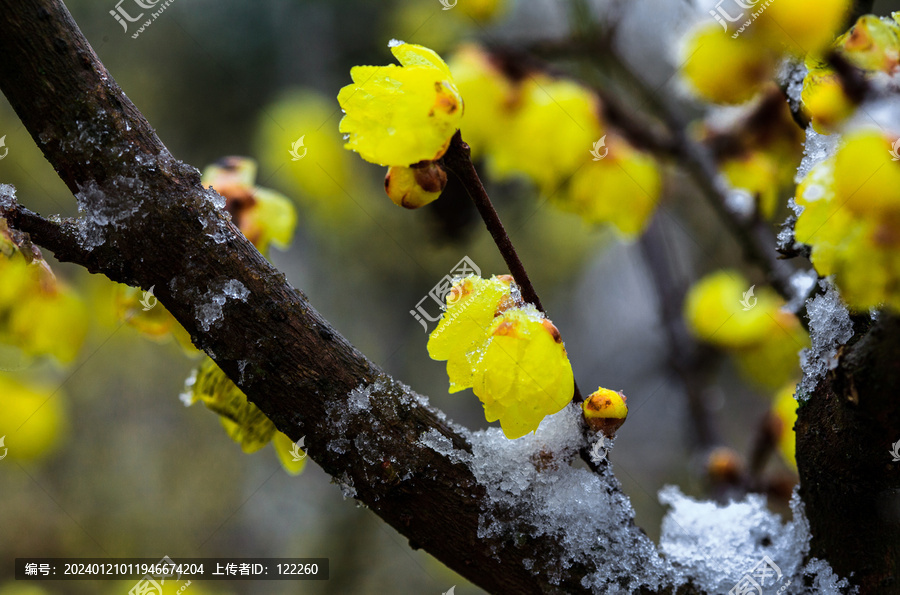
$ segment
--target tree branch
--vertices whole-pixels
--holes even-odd
[[[2,201],[2,215],[62,260],[78,263],[113,280],[145,287],[156,285],[156,295],[201,347],[268,417],[294,441],[305,436],[310,457],[357,498],[409,539],[411,547],[422,547],[473,582],[493,593],[586,593],[582,579],[604,566],[610,581],[628,581],[634,562],[609,560],[590,549],[575,553],[561,545],[566,525],[537,531],[533,525],[540,504],[523,495],[510,511],[488,495],[501,488],[480,482],[465,459],[473,454],[473,436],[449,422],[423,398],[385,374],[344,339],[231,224],[218,194],[201,186],[199,171],[176,160],[106,71],[60,0],[23,0],[7,6],[0,28],[0,87],[46,157],[78,199],[82,217],[57,224],[31,213],[9,199]],[[604,488],[582,498],[621,512],[591,543],[604,545],[613,533],[621,540],[609,547],[652,546],[631,520],[630,506],[610,473],[603,474]],[[504,515],[506,530],[482,534],[483,519]],[[221,305],[220,314],[208,314],[212,302]],[[432,447],[422,443],[427,432]]]

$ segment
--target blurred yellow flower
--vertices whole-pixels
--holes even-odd
[[[334,100],[310,89],[293,89],[281,95],[272,104],[267,105],[260,118],[255,147],[261,166],[272,174],[273,183],[287,191],[304,209],[304,217],[311,216],[324,223],[346,225],[349,214],[359,210],[347,193],[356,194],[357,188],[354,179],[355,160],[344,150],[340,134],[334,128],[332,119],[337,117]],[[295,160],[289,151],[301,139],[304,147],[296,149],[302,158]]]
[[[778,449],[785,461],[796,471],[797,465],[795,456],[796,448],[796,436],[794,428],[797,418],[798,403],[794,396],[797,382],[790,382],[782,387],[776,395],[772,409],[772,413],[780,422],[778,437]]]
[[[293,476],[301,473],[306,464],[305,455],[301,461],[293,461],[294,446],[288,437],[276,429],[274,423],[254,404],[250,402],[240,388],[231,381],[212,359],[206,357],[186,383],[182,401],[189,406],[199,401],[219,416],[219,420],[229,437],[241,446],[242,450],[247,454],[255,452],[272,442],[278,459],[284,470]]]
[[[64,395],[59,390],[29,386],[0,371],[0,438],[5,438],[0,446],[0,456],[8,456],[10,460],[29,461],[41,459],[51,454],[62,441],[66,425],[66,416],[63,404]]]
[[[799,215],[795,230],[796,239],[811,246],[811,259],[817,271],[824,276],[833,275],[844,299],[854,310],[865,310],[885,304],[896,310],[900,309],[900,192],[900,162],[892,160],[892,141],[875,131],[860,131],[847,136],[835,156],[814,166],[798,187],[796,201],[805,210]]]
[[[608,137],[608,155],[599,161],[590,160],[572,175],[568,191],[554,201],[560,208],[574,212],[590,223],[611,223],[624,237],[633,237],[643,232],[658,204],[662,188],[660,173],[655,160],[648,155],[633,148],[621,139]]]
[[[78,355],[87,333],[87,311],[83,302],[73,289],[57,279],[41,256],[28,245],[23,253],[12,238],[14,234],[7,229],[5,220],[0,219],[0,315],[0,343],[21,352],[20,357],[27,359],[48,355],[63,365],[72,362]],[[4,350],[5,358],[14,356]]]
[[[742,372],[760,384],[769,387],[778,387],[798,373],[800,348],[809,347],[809,338],[796,317],[782,309],[784,302],[771,288],[751,286],[741,273],[733,270],[721,270],[705,276],[690,289],[685,302],[685,317],[689,330],[700,339],[730,351],[736,356]]]
[[[772,78],[778,59],[777,52],[745,34],[733,39],[731,34],[713,22],[701,26],[690,33],[684,46],[682,74],[697,95],[713,103],[736,104],[748,101],[758,92],[764,82]]]
[[[759,37],[772,47],[778,47],[796,56],[800,56],[825,50],[832,42],[841,29],[852,6],[852,0],[771,0],[752,27],[758,26]]]
[[[352,84],[342,88],[337,98],[345,113],[340,123],[340,131],[349,135],[345,147],[357,152],[367,161],[383,165],[407,166],[426,160],[434,160],[441,157],[449,145],[449,141],[458,128],[463,112],[463,101],[448,67],[436,53],[426,47],[400,42],[391,42],[391,50],[402,66],[357,66],[351,69]]]

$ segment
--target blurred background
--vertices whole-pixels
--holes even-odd
[[[114,0],[70,0],[65,3],[104,64],[176,157],[201,169],[226,155],[246,156],[258,161],[257,184],[288,196],[297,208],[298,224],[289,250],[274,249],[268,257],[334,326],[376,364],[428,397],[454,420],[472,429],[487,427],[480,402],[469,391],[449,396],[444,363],[428,358],[425,331],[409,311],[466,255],[487,275],[508,272],[472,206],[452,179],[444,198],[411,212],[392,205],[382,190],[384,170],[341,148],[337,95],[354,65],[392,63],[387,41],[394,38],[431,47],[447,59],[461,44],[473,42],[510,52],[559,43],[616,18],[615,51],[662,101],[677,103],[686,114],[699,113],[676,75],[679,40],[711,8],[682,1],[461,0],[447,11],[438,0],[357,1],[315,0],[176,0],[136,38],[137,22],[124,29],[110,14]],[[295,478],[284,472],[270,446],[249,456],[225,434],[216,416],[200,405],[187,408],[178,397],[198,360],[166,335],[153,340],[123,320],[114,283],[45,255],[54,271],[85,303],[86,339],[70,363],[40,359],[0,372],[0,377],[29,388],[29,400],[0,394],[0,430],[10,454],[0,464],[0,593],[127,593],[133,582],[42,583],[37,591],[12,581],[15,557],[330,557],[330,581],[193,583],[186,592],[234,594],[443,593],[455,585],[457,595],[482,593],[423,551],[413,551],[399,534],[353,500],[312,462]],[[705,446],[689,416],[684,381],[671,367],[671,346],[661,314],[670,296],[661,291],[648,264],[646,244],[556,208],[546,192],[520,177],[485,177],[486,185],[549,314],[562,333],[579,385],[590,392],[600,385],[626,392],[630,413],[609,458],[636,510],[637,523],[655,540],[664,510],[655,497],[661,486],[674,483],[691,495],[710,496]],[[663,267],[683,289],[709,272],[725,267],[741,270],[750,284],[763,282],[758,271],[743,266],[736,243],[676,167],[661,161],[662,199],[652,224]],[[749,380],[732,358],[709,351],[699,392],[722,443],[746,458],[771,401],[771,387]],[[15,185],[20,203],[45,215],[75,216],[78,208],[4,98],[0,96],[0,133],[9,152],[0,162],[0,182]],[[555,60],[561,70],[586,79],[593,77],[578,60]],[[773,457],[769,469],[790,483],[791,465]],[[303,135],[307,155],[292,162],[290,146]],[[876,2],[874,13],[886,14],[900,3]],[[613,77],[597,79],[615,87]]]

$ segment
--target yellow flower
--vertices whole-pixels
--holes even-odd
[[[273,439],[273,445],[279,460],[282,466],[289,475],[299,475],[304,470],[307,460],[306,454],[301,450],[295,450],[294,442],[284,433],[277,431]],[[298,457],[295,456],[295,452],[303,453]],[[300,458],[299,462],[294,459]]]
[[[778,57],[777,52],[746,34],[733,39],[730,33],[722,30],[719,24],[712,22],[695,29],[690,35],[684,49],[682,73],[688,83],[699,96],[714,103],[736,104],[745,102],[755,95],[763,83],[773,77]]]
[[[240,445],[245,454],[256,452],[272,442],[278,459],[285,471],[291,475],[296,475],[302,472],[306,463],[306,456],[300,461],[294,461],[294,444],[287,436],[277,430],[273,422],[254,404],[249,402],[245,394],[224,373],[213,360],[206,358],[187,381],[185,391],[181,398],[187,406],[199,401],[209,409],[219,415],[219,419],[229,437]]]
[[[0,448],[0,456],[7,455],[11,460],[26,461],[37,460],[49,455],[62,440],[66,424],[66,417],[62,402],[63,395],[50,389],[27,386],[0,372],[0,437],[5,437]]]
[[[224,158],[206,168],[201,181],[204,186],[211,186],[226,199],[226,210],[231,214],[233,222],[261,253],[267,254],[270,243],[284,250],[291,244],[297,221],[295,208],[289,199],[275,191],[255,186],[257,163],[252,159],[232,156]]]
[[[484,405],[486,420],[500,422],[505,435],[512,440],[536,429],[545,416],[559,411],[572,399],[574,388],[572,370],[558,331],[554,325],[530,305],[524,305],[516,301],[511,292],[511,279],[506,276],[487,279],[471,276],[457,282],[447,297],[448,308],[428,340],[428,353],[435,360],[446,360],[451,393],[471,387]]]
[[[786,51],[797,56],[802,56],[808,53],[823,50],[830,45],[841,28],[852,5],[851,0],[772,0],[762,12],[760,18],[751,27],[759,26],[759,35],[774,47],[781,47]]]
[[[844,299],[854,310],[864,310],[886,304],[896,310],[900,309],[900,206],[900,164],[891,159],[892,142],[877,132],[861,131],[847,136],[844,143],[833,157],[816,165],[798,186],[796,201],[805,208],[798,218],[795,231],[796,240],[811,245],[811,259],[817,271],[824,276],[833,275]]]
[[[632,237],[640,234],[648,223],[659,201],[661,190],[661,176],[655,160],[648,155],[633,148],[624,141],[613,137],[608,137],[608,155],[599,161],[589,161],[574,173],[568,191],[555,201],[561,208],[575,212],[589,223],[612,223],[624,237]]]
[[[435,160],[443,155],[462,118],[463,102],[448,67],[436,53],[425,47],[400,42],[392,43],[391,50],[402,66],[356,66],[350,70],[354,84],[342,88],[338,95],[338,100],[345,113],[340,125],[340,131],[349,135],[345,147],[359,153],[362,158],[373,163],[385,165],[407,166],[426,160]]]
[[[48,355],[64,364],[72,362],[79,353],[87,332],[87,311],[80,297],[68,286],[56,278],[47,264],[39,254],[25,253],[19,250],[8,234],[5,221],[0,219],[0,306],[0,343],[9,347],[18,354],[9,353],[4,348],[4,359],[8,358],[28,360],[35,357]]]
[[[351,197],[361,192],[356,185],[358,180],[352,170],[361,163],[343,149],[343,142],[330,120],[335,117],[333,100],[309,89],[293,89],[282,95],[264,109],[259,122],[255,146],[255,152],[263,168],[271,173],[272,184],[283,189],[304,208],[304,218],[316,218],[317,227],[338,225],[344,230],[350,218],[360,211]],[[294,150],[299,160],[294,159],[289,149]],[[293,147],[300,140],[304,146]]]
[[[574,388],[573,372],[558,330],[532,307],[509,309],[495,319],[489,331],[489,338],[481,349],[481,356],[474,366],[473,391],[483,403],[487,421],[499,420],[505,436],[510,439],[518,438],[536,430],[545,416],[558,412],[572,400]]]
[[[426,161],[411,167],[401,166],[391,166],[385,178],[385,191],[394,203],[405,208],[414,209],[424,206],[439,198],[447,182],[446,172],[436,163],[431,161]]]
[[[519,84],[516,108],[511,113],[508,126],[492,144],[487,159],[492,173],[501,179],[517,174],[523,174],[535,182],[544,193],[551,194],[588,158],[590,147],[604,134],[599,117],[600,104],[595,94],[573,81],[554,79],[544,74],[535,74]]]
[[[447,309],[438,325],[429,337],[427,348],[430,358],[437,360],[446,360],[451,394],[472,387],[474,362],[469,359],[486,339],[487,333],[502,302],[510,299],[510,277],[493,277],[489,279],[471,276],[458,281],[447,296]]]
[[[510,121],[517,95],[516,89],[512,82],[499,70],[491,56],[477,45],[469,44],[458,49],[451,59],[449,65],[460,92],[466,99],[466,109],[460,125],[463,138],[471,148],[473,158],[477,158],[489,151],[498,150],[506,139],[505,134],[510,128]]]
[[[583,416],[590,427],[596,431],[601,431],[608,437],[613,437],[620,426],[624,423],[628,413],[625,395],[621,392],[599,387],[596,391],[587,397],[582,404]]]
[[[797,467],[795,454],[796,450],[796,436],[794,428],[797,418],[798,403],[794,396],[797,382],[791,382],[784,386],[777,394],[773,405],[772,412],[779,421],[780,425],[778,436],[778,445],[779,451],[784,459],[795,471]]]
[[[750,285],[739,272],[723,270],[707,275],[691,288],[685,303],[685,317],[689,330],[701,340],[731,351],[736,357],[742,372],[759,384],[768,387],[780,386],[799,372],[799,350],[809,345],[809,337],[795,316],[781,309],[785,302],[769,287],[754,288],[752,294]]]

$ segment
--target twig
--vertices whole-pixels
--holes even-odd
[[[462,139],[461,133],[457,131],[451,141],[450,146],[442,159],[444,166],[456,175],[473,201],[522,294],[522,298],[527,302],[532,304],[542,312],[546,312],[512,243],[489,197],[471,160],[470,148]],[[583,402],[583,395],[575,382],[573,400],[577,403]]]
[[[475,205],[522,294],[524,301],[534,304],[542,313],[544,309],[523,265],[486,191],[470,158],[470,148],[462,139],[461,134],[458,130],[453,137],[449,148],[442,159],[444,165],[459,178]]]

